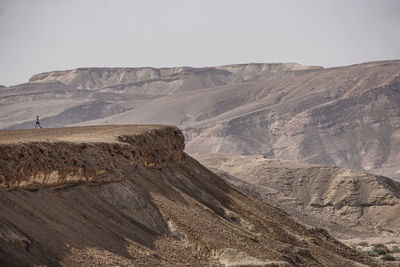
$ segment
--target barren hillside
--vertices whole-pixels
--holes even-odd
[[[400,235],[400,183],[385,177],[329,166],[304,164],[286,161],[267,159],[259,155],[244,156],[234,155],[195,155],[195,158],[207,167],[234,184],[274,205],[283,209],[296,218],[308,224],[327,228],[338,237],[345,238],[354,237],[391,236],[395,239]]]
[[[0,170],[1,185],[0,194],[0,262],[7,266],[30,266],[35,265],[60,266],[156,266],[207,265],[244,266],[379,266],[374,260],[336,241],[324,230],[317,228],[309,228],[291,219],[286,213],[244,193],[211,172],[183,152],[184,142],[182,133],[176,127],[154,126],[98,126],[53,129],[1,131]]]
[[[177,125],[183,130],[187,141],[187,153],[263,154],[268,157],[293,161],[334,165],[357,170],[363,170],[397,179],[400,174],[400,154],[395,152],[400,150],[400,61],[382,61],[328,69],[304,66],[297,64],[249,64],[202,68],[175,68],[165,69],[143,68],[89,68],[38,74],[31,78],[29,83],[0,89],[0,128],[31,128],[33,119],[40,114],[46,127],[59,127],[69,125],[148,123]]]

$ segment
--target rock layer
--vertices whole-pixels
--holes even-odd
[[[115,181],[120,181],[129,174],[131,168],[140,164],[152,168],[165,168],[172,162],[181,160],[183,156],[184,140],[182,133],[177,127],[160,127],[144,130],[137,134],[127,135],[120,135],[116,138],[114,143],[100,142],[108,138],[104,138],[104,130],[109,130],[111,127],[88,127],[90,131],[103,135],[101,140],[94,140],[94,142],[82,143],[73,142],[70,135],[65,136],[65,129],[40,129],[35,132],[29,131],[21,131],[17,134],[9,134],[13,131],[6,131],[0,132],[0,137],[2,141],[0,145],[0,187],[11,189],[10,188],[20,187],[33,189],[43,185],[52,186],[60,186],[73,183],[101,183]],[[43,136],[47,136],[50,130],[57,141],[53,142],[33,141],[26,143],[20,142],[8,144],[4,144],[8,139],[15,140],[20,140],[23,136],[30,137],[32,133]],[[80,127],[67,129],[72,135],[81,131]],[[114,131],[130,129],[127,126],[112,127]]]

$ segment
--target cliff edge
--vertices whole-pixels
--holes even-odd
[[[184,138],[179,128],[166,126],[92,126],[90,127],[79,127],[8,131],[0,131],[0,188],[11,188],[20,187],[34,189],[42,185],[53,186],[60,186],[75,183],[102,183],[114,181],[120,181],[130,172],[129,168],[142,164],[147,167],[154,168],[167,167],[171,161],[179,161],[183,158]]]

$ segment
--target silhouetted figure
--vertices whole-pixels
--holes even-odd
[[[39,121],[39,117],[38,115],[36,119],[35,130],[37,127],[42,128]]]

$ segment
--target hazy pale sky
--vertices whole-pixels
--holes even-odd
[[[337,66],[377,60],[400,59],[400,0],[256,0],[124,0],[0,0],[0,83],[7,86],[25,82],[34,74],[49,71],[85,67],[131,67],[150,66],[155,67],[188,66],[199,67],[238,63],[263,62],[295,62],[306,65]]]

